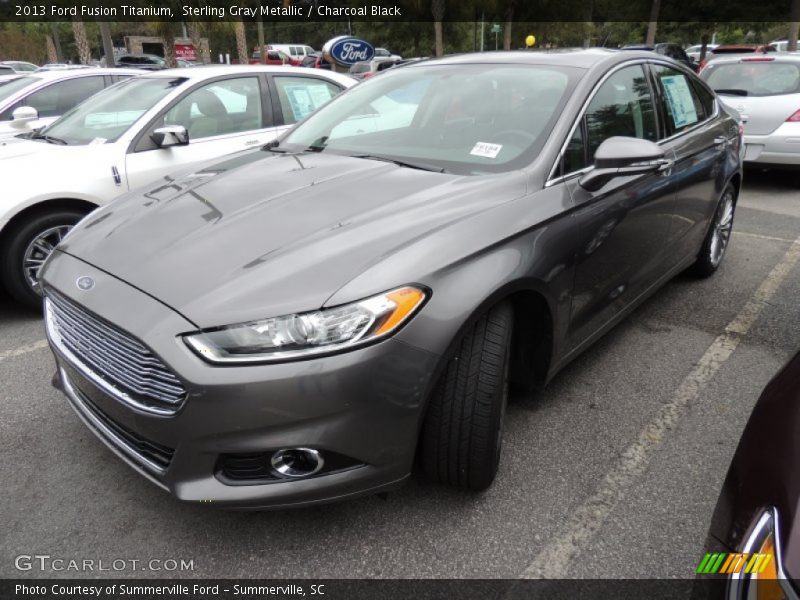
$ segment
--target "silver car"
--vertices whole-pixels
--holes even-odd
[[[738,112],[744,125],[745,162],[763,165],[800,165],[800,55],[742,56],[721,58],[709,64],[700,75],[717,93],[724,103]]]
[[[539,387],[674,275],[686,269],[707,277],[719,267],[730,239],[741,176],[739,124],[692,71],[653,52],[599,50],[489,53],[418,62],[355,85],[303,120],[278,141],[160,181],[105,206],[79,223],[42,268],[47,331],[58,365],[55,381],[85,424],[137,471],[182,500],[232,507],[285,507],[342,499],[389,490],[404,482],[416,461],[430,479],[472,490],[487,488],[498,470],[508,389]]]

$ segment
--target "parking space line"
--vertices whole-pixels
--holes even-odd
[[[777,241],[787,243],[795,243],[795,240],[780,237],[758,234],[749,232],[739,231],[734,231],[733,234],[748,237],[773,241]]]
[[[576,509],[568,520],[565,528],[544,547],[521,574],[519,578],[568,578],[571,561],[587,547],[628,489],[643,472],[668,432],[675,427],[693,402],[699,401],[702,390],[731,355],[800,258],[800,237],[792,241],[789,249],[763,281],[740,312],[714,341],[675,391],[671,400],[660,409],[653,420],[645,426],[636,439],[623,453],[620,460],[605,476],[595,493]]]
[[[4,361],[4,360],[22,355],[47,347],[48,343],[46,339],[42,339],[15,349],[0,352],[0,362]]]

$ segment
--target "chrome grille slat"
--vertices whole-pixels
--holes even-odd
[[[75,347],[74,350],[81,350],[84,346],[91,348],[92,343],[105,350],[107,355],[110,354],[119,359],[126,360],[137,363],[137,367],[140,372],[151,374],[155,377],[160,378],[165,382],[166,389],[174,389],[178,390],[182,389],[180,385],[168,385],[176,380],[174,377],[164,373],[160,370],[152,367],[145,367],[143,363],[139,363],[136,356],[131,354],[120,353],[118,349],[101,338],[89,332],[79,332],[80,323],[72,318],[66,316],[62,313],[58,318],[63,322],[68,324],[73,328],[66,330],[62,329],[62,338],[71,345]],[[149,359],[148,364],[156,365],[160,362],[155,359]],[[132,373],[131,376],[139,378],[143,384],[147,381]]]
[[[52,308],[53,320],[60,343],[79,360],[121,392],[124,397],[133,397],[144,407],[151,406],[159,412],[174,412],[186,397],[186,391],[182,383],[172,371],[142,343],[110,324],[101,320],[55,291],[48,288],[46,295]]]

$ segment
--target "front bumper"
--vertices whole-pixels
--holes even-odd
[[[769,135],[750,135],[745,133],[743,140],[745,145],[745,154],[744,161],[748,163],[782,165],[800,165],[800,122],[784,123]]]
[[[412,466],[424,401],[438,358],[431,353],[392,339],[350,352],[309,360],[278,364],[223,367],[209,365],[191,352],[178,336],[196,328],[190,321],[139,290],[69,255],[58,253],[48,263],[43,274],[45,284],[144,343],[181,379],[187,391],[186,399],[175,415],[154,414],[119,401],[98,385],[85,366],[73,362],[48,332],[57,364],[56,385],[65,392],[74,410],[95,434],[139,473],[182,500],[233,508],[276,508],[325,502],[393,489],[407,477]],[[231,483],[218,475],[221,455],[263,453],[294,447],[309,447],[352,459],[353,467],[296,480],[277,479],[266,483]],[[76,288],[76,278],[87,275],[95,279],[95,288],[86,291]],[[141,447],[164,449],[167,459],[153,462]]]

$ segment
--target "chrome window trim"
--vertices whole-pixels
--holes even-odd
[[[59,374],[65,392],[73,408],[91,427],[112,449],[117,450],[129,461],[134,461],[136,466],[145,468],[158,475],[164,475],[166,469],[144,457],[126,441],[93,414],[81,397],[79,392],[73,385],[64,369],[60,367]]]
[[[63,344],[53,321],[54,317],[51,301],[45,297],[45,315],[46,333],[51,343],[68,362],[102,391],[122,403],[140,411],[165,416],[174,415],[181,406],[176,406],[174,410],[165,409],[141,403],[128,394],[112,385],[82,361]]]
[[[551,168],[544,186],[546,188],[567,180],[576,175],[585,173],[594,168],[592,164],[578,171],[574,171],[557,177],[555,175],[560,164],[567,146],[577,127],[585,116],[586,110],[601,86],[615,73],[621,69],[636,65],[659,65],[669,67],[681,71],[676,65],[657,58],[651,59],[635,59],[618,64],[608,71],[595,85],[581,107],[577,117],[574,121],[566,136]],[[670,141],[690,132],[709,121],[719,116],[719,104],[718,99],[714,93],[714,113],[691,127],[666,138],[654,142],[659,145]],[[653,98],[654,106],[658,102],[657,98]]]

